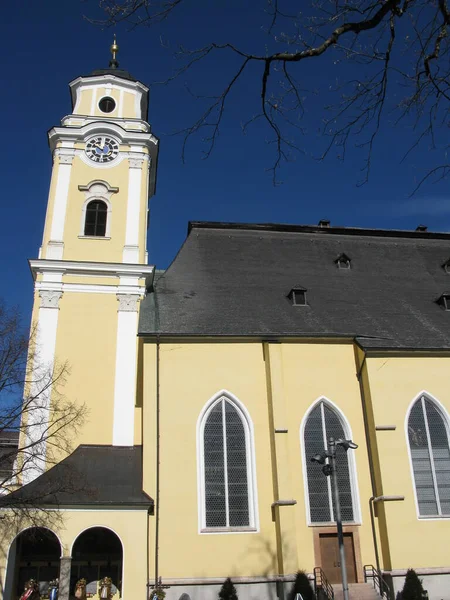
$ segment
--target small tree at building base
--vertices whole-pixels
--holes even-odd
[[[405,580],[404,586],[401,593],[401,600],[423,600],[424,596],[424,590],[421,581],[413,569],[408,569]]]
[[[235,586],[233,584],[230,578],[227,578],[224,583],[219,593],[219,600],[238,600],[238,597]]]
[[[292,588],[288,596],[288,600],[295,600],[296,594],[301,594],[303,600],[315,600],[315,595],[307,574],[303,571],[298,571]]]

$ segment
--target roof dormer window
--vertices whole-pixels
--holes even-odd
[[[342,269],[347,269],[347,270],[351,268],[351,260],[345,253],[341,253],[334,261],[337,267],[337,268]]]
[[[442,266],[445,272],[450,274],[450,257]]]
[[[444,292],[436,301],[443,310],[450,311],[450,292]]]
[[[306,289],[300,286],[292,288],[287,297],[291,302],[293,306],[307,306],[306,297]]]

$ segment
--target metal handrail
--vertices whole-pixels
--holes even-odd
[[[324,596],[328,600],[334,600],[334,593],[333,588],[331,584],[326,577],[325,573],[323,571],[320,567],[314,567],[314,582],[315,594],[317,599],[323,599]]]
[[[376,590],[380,597],[389,600],[391,596],[391,591],[389,586],[382,576],[381,572],[376,569],[373,565],[364,565],[364,579],[367,583],[368,578],[372,578],[373,587]]]

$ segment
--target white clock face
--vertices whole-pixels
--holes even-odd
[[[98,136],[91,138],[87,141],[85,151],[88,158],[93,161],[99,163],[107,163],[112,161],[118,156],[119,150],[119,143],[114,139],[107,136]]]

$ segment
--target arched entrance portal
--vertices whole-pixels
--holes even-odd
[[[25,582],[32,578],[38,582],[41,598],[48,598],[49,582],[59,577],[60,565],[61,547],[57,537],[53,532],[45,528],[34,527],[24,531],[16,537],[9,550],[4,596],[5,600],[15,600],[19,598],[24,589]]]
[[[118,589],[119,595],[114,600],[121,596],[122,582],[123,551],[121,541],[115,533],[108,529],[101,527],[93,527],[80,534],[74,543],[72,550],[72,561],[70,587],[71,594],[74,593],[76,582],[83,577],[87,581],[86,591],[88,595],[97,593],[99,580],[109,576],[112,580],[112,591],[113,595]]]

